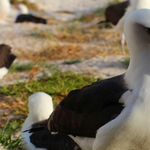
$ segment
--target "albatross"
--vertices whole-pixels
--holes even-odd
[[[98,24],[105,23],[105,22],[109,22],[113,24],[113,25],[117,25],[118,22],[123,16],[126,11],[127,7],[128,7],[130,2],[127,0],[128,1],[124,1],[116,4],[111,5],[106,8],[104,13],[105,17],[105,20],[99,21]]]
[[[130,3],[130,1],[128,0],[126,1],[125,1],[115,4],[111,5],[107,7],[104,13],[105,17],[105,20],[99,21],[98,24],[109,22],[113,24],[116,29],[119,30],[119,32],[121,32],[122,39],[121,37],[121,39],[122,53],[125,54],[124,45],[125,41],[124,40],[124,36],[122,34],[122,31],[120,31],[122,29],[118,28],[120,23],[119,23],[120,21],[123,17],[126,12],[128,7],[129,7]]]
[[[19,13],[16,17],[15,19],[15,23],[30,22],[35,23],[39,23],[46,24],[47,23],[46,19],[32,15],[33,14],[29,14],[28,8],[23,4],[19,4],[17,7],[19,11]]]
[[[46,130],[42,130],[44,131],[39,131],[34,133],[30,133],[24,132],[21,133],[22,141],[25,150],[48,149],[46,150],[81,150],[81,149],[68,135],[58,134],[52,134],[48,131]],[[31,124],[35,123],[33,122],[41,121],[47,119],[52,112],[53,110],[53,106],[52,97],[47,94],[43,92],[39,92],[32,94],[29,98],[29,112],[28,116],[25,121],[23,125],[22,130],[23,131],[29,128]]]
[[[119,116],[102,127],[98,130],[95,141],[94,140],[93,149],[96,150],[149,150],[150,136],[149,138],[150,132],[150,127],[149,129],[150,123],[149,115],[150,113],[150,76],[149,74],[145,74],[141,80],[141,82],[139,86],[132,91],[129,91],[125,93],[128,95],[125,99],[121,99],[125,102],[125,107]]]
[[[6,21],[5,20],[9,13],[11,9],[11,6],[9,0],[0,0],[0,23],[2,24],[6,24]]]
[[[26,132],[34,133],[38,130],[48,129],[50,132],[59,133],[70,135],[81,148],[86,150],[89,144],[89,149],[100,150],[113,150],[113,147],[117,148],[114,150],[120,150],[117,146],[120,144],[120,140],[126,144],[126,143],[133,148],[132,150],[141,150],[142,146],[146,147],[145,144],[149,144],[149,132],[146,132],[150,125],[148,117],[149,112],[147,113],[146,119],[139,117],[143,115],[141,110],[140,112],[140,108],[136,107],[140,101],[135,101],[129,98],[132,93],[139,87],[143,84],[143,79],[145,75],[150,76],[150,64],[149,66],[150,58],[150,9],[141,9],[131,13],[127,18],[125,22],[124,32],[127,44],[129,48],[130,54],[130,63],[125,73],[111,78],[98,81],[92,84],[79,89],[74,90],[69,93],[59,104],[52,113],[49,118],[41,123],[36,123],[31,125],[30,129],[25,131]],[[125,119],[128,120],[129,125],[132,126],[131,131],[130,136],[123,136],[129,134],[130,130],[125,130],[128,131],[120,135],[120,139],[114,142],[112,147],[110,147],[111,143],[115,137],[118,132],[118,125],[121,129],[123,126],[123,122],[120,121]],[[139,126],[134,130],[132,131],[133,126],[131,125],[136,125],[136,119],[143,122],[143,126]],[[134,114],[136,118],[135,121],[128,119],[132,114],[134,105],[136,108]],[[145,103],[141,106],[143,106],[143,111],[150,110],[150,105]],[[141,134],[141,138],[137,138],[136,144],[139,142],[138,146],[134,143],[136,135],[139,136]],[[121,150],[126,150],[126,147],[121,147]],[[122,113],[125,111],[130,111],[127,113]],[[94,140],[99,141],[100,145],[95,143],[99,143]],[[147,124],[145,129],[144,124]],[[107,130],[111,132],[108,134]],[[110,128],[112,124],[113,128]],[[98,136],[102,134],[104,136]],[[108,136],[111,134],[110,138]]]
[[[0,79],[2,79],[8,72],[11,65],[16,58],[17,57],[13,54],[11,54],[11,47],[8,45],[4,44],[0,44]]]

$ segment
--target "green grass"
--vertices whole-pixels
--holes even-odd
[[[31,33],[30,36],[33,36],[39,38],[43,38],[51,40],[54,40],[55,39],[54,35],[50,29],[41,29],[43,30],[36,31]]]
[[[28,111],[27,106],[26,108],[28,97],[32,94],[40,91],[45,92],[53,97],[54,107],[69,93],[69,91],[88,85],[95,81],[96,81],[96,79],[80,74],[75,74],[71,72],[67,72],[63,73],[60,71],[56,69],[57,70],[53,70],[52,76],[50,77],[37,80],[32,80],[28,82],[15,84],[13,85],[8,85],[1,87],[0,88],[0,93],[6,95],[13,97],[13,99],[16,99],[16,101],[13,101],[13,105],[15,106],[12,106],[14,114],[27,115]],[[23,102],[23,104],[20,104],[21,106],[18,105],[19,101]],[[15,102],[16,104],[16,105],[14,104]],[[8,105],[6,104],[5,104],[6,106]]]
[[[13,105],[9,104],[5,103],[6,106],[11,105],[11,108],[14,109],[13,115],[14,114],[18,114],[22,115],[26,117],[28,113],[27,102],[28,104],[28,97],[32,94],[40,91],[45,92],[50,95],[52,96],[53,100],[54,107],[67,95],[69,91],[88,85],[96,81],[97,79],[87,76],[80,74],[75,74],[72,72],[67,72],[63,73],[59,70],[55,70],[54,72],[53,70],[52,76],[45,79],[40,79],[36,81],[31,81],[23,83],[20,83],[12,85],[8,85],[1,87],[0,88],[0,93],[3,94],[8,95],[11,97],[13,97],[12,102],[13,100]],[[21,145],[20,141],[21,141],[20,137],[14,140],[12,140],[10,135],[17,131],[18,126],[17,122],[16,125],[14,122],[9,124],[7,121],[0,135],[0,143],[6,147],[9,148],[15,148],[13,147],[20,149]],[[22,122],[25,118],[22,118],[22,120],[18,121],[18,123]],[[14,106],[14,104],[16,100],[16,104]],[[18,103],[21,102],[20,104]]]
[[[128,67],[130,62],[130,58],[128,57],[124,58],[125,59],[121,62],[127,67]]]
[[[119,1],[121,0],[115,0],[113,1],[108,3],[108,6],[113,5],[121,2]]]
[[[10,72],[14,72],[19,71],[19,72],[29,70],[37,63],[31,62],[33,63],[20,64],[16,63],[11,66],[9,70]]]
[[[0,133],[0,144],[3,145],[4,148],[7,149],[16,149],[20,150],[22,149],[21,146],[22,148],[21,140],[20,136],[15,139],[12,139],[12,135],[16,132],[17,132],[19,127],[19,129],[21,128],[20,124],[19,124],[15,121],[11,123],[10,124],[8,120],[7,122],[3,128]]]
[[[72,20],[73,21],[86,22],[88,22],[92,20],[86,15],[84,14],[80,16],[79,17]]]
[[[20,72],[30,70],[34,65],[38,65],[39,67],[52,68],[53,66],[53,65],[45,63],[46,62],[28,62],[30,63],[21,64],[15,63],[10,67],[9,71],[12,72],[17,72],[15,71]]]
[[[58,29],[63,32],[66,31],[67,33],[71,33],[72,35],[73,32],[82,32],[82,30],[73,25],[70,26],[69,25],[66,29],[66,27],[60,28]],[[79,30],[80,30],[81,31],[79,31]]]
[[[93,40],[97,38],[98,37],[97,32],[95,33],[96,32],[90,33],[86,32],[82,29],[75,26],[76,25],[71,25],[69,26],[61,27],[57,29],[57,34],[47,30],[48,29],[44,30],[35,31],[30,34],[30,36],[33,36],[37,38],[46,39],[49,41],[50,40],[55,42],[58,43],[58,41],[64,42],[75,43],[81,43],[90,42],[88,41]]]
[[[64,61],[63,65],[64,64],[68,64],[69,65],[81,62],[81,59],[79,58],[75,59],[73,59]]]
[[[105,8],[102,8],[101,7],[97,8],[97,9],[93,11],[93,13],[99,16],[102,16],[104,14]]]
[[[81,75],[83,74],[78,75],[71,72],[62,73],[61,71],[56,70],[56,72],[53,72],[51,77],[45,79],[41,79],[36,81],[32,81],[24,83],[20,83],[13,85],[7,85],[3,87],[0,88],[0,93],[2,93],[8,95],[13,95],[16,97],[21,97],[22,93],[25,97],[23,98],[27,99],[29,95],[39,91],[42,91],[47,93],[53,96],[55,95],[56,96],[63,95],[65,96],[69,91],[74,89],[77,88],[81,88],[81,87],[89,84],[95,81],[95,79],[87,76]]]
[[[104,13],[104,10],[106,9],[102,8],[98,8],[92,12],[90,13],[92,14],[84,14],[72,20],[72,22],[78,21],[81,22],[86,23],[90,22],[97,17],[103,17]]]

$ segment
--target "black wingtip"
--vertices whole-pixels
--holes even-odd
[[[26,132],[32,133],[35,132],[40,131],[45,129],[45,127],[36,127],[38,128],[33,128],[26,130],[23,131],[23,133]]]
[[[44,121],[37,122],[33,124],[32,124],[30,128],[22,132],[27,132],[31,133],[39,131],[46,129],[48,128],[46,128],[47,122],[47,120],[42,120]]]

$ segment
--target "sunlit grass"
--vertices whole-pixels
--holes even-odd
[[[45,63],[46,62],[31,62],[27,63],[24,63],[20,64],[16,63],[12,64],[9,70],[9,72],[18,72],[27,71],[33,68],[35,65],[41,67],[48,68],[52,68],[53,66],[53,65]]]
[[[69,59],[74,59],[78,58],[82,55],[81,50],[82,52],[82,47],[78,45],[72,44],[60,45],[62,44],[48,44],[48,45],[43,47],[41,51],[35,52],[31,51],[25,52],[18,57],[23,57],[29,60],[39,62],[40,61],[46,64],[46,61],[60,60]],[[42,66],[38,63],[36,63],[40,66]],[[27,55],[30,53],[32,55]],[[48,67],[47,65],[46,67]]]
[[[128,67],[130,62],[130,58],[128,57],[124,58],[125,59],[121,62],[127,67]]]
[[[111,2],[108,2],[108,6],[113,5],[121,2],[119,1],[121,0],[115,0]]]
[[[27,101],[29,96],[34,93],[40,91],[45,92],[49,94],[53,97],[53,99],[55,106],[67,95],[69,91],[74,90],[72,89],[80,88],[91,83],[95,81],[96,79],[86,76],[79,74],[78,75],[71,72],[62,73],[61,71],[55,70],[57,71],[53,72],[51,77],[44,79],[36,80],[24,83],[20,83],[12,85],[7,85],[3,87],[0,88],[0,93],[3,94],[13,97],[13,100],[11,99],[7,101],[7,104],[5,101],[5,105],[2,104],[0,108],[6,109],[5,108],[12,110],[10,109],[13,109],[13,114],[20,114],[22,115],[27,114]]]
[[[19,124],[15,121],[11,123],[10,124],[8,120],[5,125],[0,132],[0,144],[6,149],[16,149],[21,150],[22,148],[21,140],[20,136],[15,138],[14,140],[13,138],[13,134],[16,134],[14,133],[19,131],[17,130],[21,128],[21,125]]]
[[[54,42],[51,38],[51,41],[53,41],[52,45],[51,43],[44,46],[43,46],[41,50],[34,52],[36,51],[29,51],[25,52],[25,51],[22,52],[20,57],[24,57],[29,60],[36,61],[46,61],[57,60],[72,59],[83,58],[99,56],[114,55],[114,54],[118,55],[122,55],[121,45],[120,40],[120,34],[116,32],[112,31],[108,31],[107,29],[101,29],[96,31],[84,30],[78,29],[77,27],[71,26],[68,28],[59,28],[58,31],[59,34],[55,34],[53,35],[54,39]],[[49,41],[48,34],[49,34],[46,29],[45,31],[42,31],[42,35],[39,35],[39,37],[42,37],[44,41],[45,40]],[[125,44],[126,54],[128,54],[128,48]],[[85,43],[88,43],[87,47],[85,48]],[[38,34],[37,32],[37,36],[38,38]],[[27,54],[31,53],[30,54],[30,55]],[[52,34],[51,32],[50,35]]]
[[[86,23],[91,22],[97,18],[100,19],[102,19],[104,14],[105,8],[97,8],[97,9],[90,13],[86,14],[84,14],[80,16],[79,17],[72,20],[72,22],[77,22],[75,21]]]
[[[59,28],[57,29],[57,33],[54,33],[50,30],[44,29],[46,30],[41,30],[32,32],[30,35],[31,36],[38,37],[36,38],[49,39],[50,41],[54,41],[56,42],[61,41],[61,42],[78,43],[83,43],[88,42],[97,38],[98,38],[98,32],[91,32],[91,33],[80,28],[73,25],[72,26],[68,26]]]
[[[34,37],[47,39],[48,38],[50,40],[54,40],[55,42],[56,39],[54,35],[50,29],[49,30],[47,29],[41,29],[43,30],[38,30],[31,33],[30,36],[34,36]]]
[[[8,85],[1,87],[0,88],[0,94],[8,95],[10,98],[1,103],[0,109],[9,109],[11,112],[4,115],[5,118],[6,116],[12,114],[25,116],[20,120],[16,120],[21,124],[23,122],[26,117],[28,113],[28,97],[32,94],[40,91],[45,92],[50,95],[52,96],[53,100],[54,107],[56,107],[63,98],[67,95],[69,91],[88,85],[96,81],[98,79],[93,78],[80,74],[74,74],[73,72],[69,72],[63,73],[61,71],[57,70],[55,71],[54,71],[51,77],[44,79],[36,80],[23,83],[20,83],[12,85]],[[16,148],[20,147],[20,137],[14,141],[10,141],[10,132],[11,134],[15,132],[16,128],[12,128],[10,125],[8,129],[8,122],[6,124],[3,128],[4,133],[7,127],[8,137],[5,137],[1,138],[1,144],[5,146],[13,148],[15,146]]]
[[[77,59],[65,60],[63,64],[68,64],[69,65],[81,62],[81,60],[82,59],[78,58]]]

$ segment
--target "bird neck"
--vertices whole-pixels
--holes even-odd
[[[150,64],[149,66],[150,58],[150,46],[146,43],[148,43],[144,38],[146,39],[144,34],[143,33],[144,29],[140,25],[136,24],[131,21],[127,24],[125,24],[125,31],[124,31],[127,44],[129,49],[130,55],[130,63],[128,68],[125,74],[125,79],[129,88],[134,88],[139,84],[141,84],[138,82],[142,82],[143,76],[144,75],[150,75]]]
[[[150,48],[143,45],[137,44],[137,45],[133,47],[132,45],[132,51],[130,53],[130,63],[128,68],[125,74],[125,80],[127,81],[127,85],[131,88],[135,88],[138,84],[140,84],[141,81],[142,83],[142,79],[144,75],[150,75],[150,63],[149,65],[150,59]]]

